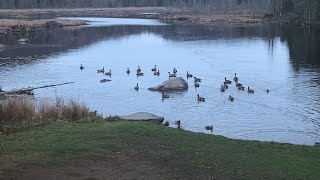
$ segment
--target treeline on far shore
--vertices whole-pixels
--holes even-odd
[[[0,0],[0,9],[15,9],[38,8],[92,8],[115,7],[151,7],[172,7],[193,10],[210,10],[233,11],[238,11],[267,14],[271,14],[275,17],[281,17],[291,19],[298,19],[308,21],[320,21],[320,0]]]

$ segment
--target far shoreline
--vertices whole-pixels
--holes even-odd
[[[10,29],[14,26],[24,25],[24,26],[35,29],[42,29],[47,22],[57,22],[61,27],[68,26],[81,26],[86,24],[86,21],[72,20],[63,20],[58,18],[65,17],[79,17],[79,13],[83,17],[93,17],[116,18],[129,18],[150,19],[154,19],[176,23],[181,24],[215,24],[219,23],[236,24],[258,24],[268,22],[274,23],[295,24],[303,26],[308,25],[318,25],[318,23],[312,24],[305,22],[296,22],[284,19],[272,18],[264,18],[264,14],[259,14],[252,12],[243,12],[213,11],[198,11],[164,7],[130,7],[126,8],[86,8],[64,9],[0,9],[0,33],[10,32]]]

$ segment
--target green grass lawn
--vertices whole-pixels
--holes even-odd
[[[112,122],[98,121],[96,122],[66,123],[58,123],[46,124],[24,130],[14,134],[0,136],[0,180],[2,173],[4,178],[19,177],[24,177],[21,169],[39,167],[46,168],[59,167],[72,162],[71,160],[82,158],[104,161],[109,161],[121,158],[122,162],[129,162],[133,165],[138,164],[142,158],[145,162],[149,162],[157,168],[162,169],[167,177],[178,179],[190,178],[195,179],[225,178],[240,179],[318,179],[320,175],[320,147],[314,147],[266,142],[238,140],[233,140],[223,137],[174,129],[150,123],[140,122],[126,122],[118,121]],[[122,168],[121,163],[118,168]]]

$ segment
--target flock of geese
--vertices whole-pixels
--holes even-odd
[[[226,91],[229,87],[230,83],[231,85],[234,80],[237,89],[240,91],[245,91],[246,89],[249,94],[254,94],[254,90],[252,89],[248,86],[247,89],[240,83],[236,73],[234,75],[233,81],[229,80],[225,77],[224,81],[221,85],[220,90],[222,93]],[[201,79],[194,76],[187,71],[186,77],[189,78],[194,78],[194,84],[195,88],[196,88],[200,87]],[[104,66],[102,69],[98,69],[96,73],[102,73],[107,76],[111,77],[112,73],[111,69],[110,71],[105,71]],[[174,68],[172,72],[168,72],[169,76],[169,78],[177,77],[177,72],[178,72],[176,68]],[[155,73],[153,74],[156,76],[160,76],[160,71],[157,67],[156,65],[150,70]],[[141,69],[139,65],[136,71],[136,75],[137,77],[141,76],[145,76]],[[197,101],[200,102],[205,102],[205,98],[200,96],[201,95],[197,94]],[[169,98],[169,95],[168,95],[163,92],[162,93],[162,99]],[[213,131],[213,127],[212,125],[210,126],[205,126],[205,129]],[[235,99],[231,94],[228,98],[228,100],[233,102]],[[110,79],[103,79],[99,82],[103,83],[111,81]],[[138,82],[134,88],[134,90],[138,91],[139,89],[139,85]],[[179,129],[181,126],[181,122],[180,120],[175,122],[178,126]],[[131,72],[129,68],[127,68],[126,73],[129,75]],[[84,68],[83,64],[80,65],[80,70],[83,70]],[[268,94],[270,91],[268,88],[266,91]]]
[[[240,91],[245,91],[246,88],[240,83],[236,73],[235,74],[233,80],[233,81],[229,80],[225,77],[223,84],[222,83],[219,91],[224,92],[228,89],[230,84],[234,81],[236,86],[236,88]],[[194,78],[194,85],[196,88],[200,87],[201,79],[194,76],[187,71],[186,77],[189,78]],[[96,73],[102,73],[107,76],[111,77],[112,73],[111,69],[110,71],[105,71],[104,66],[102,69],[98,69]],[[160,71],[157,67],[157,65],[156,65],[150,70],[155,73],[153,74],[156,76],[160,76]],[[169,76],[169,78],[177,77],[177,72],[178,72],[176,68],[174,68],[172,72],[168,72]],[[141,69],[139,65],[136,71],[136,73],[137,77],[141,76],[145,76]],[[197,100],[200,102],[205,102],[205,98],[200,96],[201,95],[197,94]],[[254,90],[252,89],[248,86],[246,91],[250,94],[254,94]],[[169,98],[169,95],[168,95],[163,92],[162,93],[162,99]],[[103,79],[99,82],[103,83],[111,81],[110,79]],[[236,99],[231,95],[228,97],[229,101],[233,101]],[[139,89],[139,85],[138,82],[134,88],[137,92]],[[129,68],[127,68],[126,73],[129,75],[131,72]],[[83,70],[84,68],[83,64],[80,65],[80,70]],[[266,92],[269,93],[269,89],[267,89]]]

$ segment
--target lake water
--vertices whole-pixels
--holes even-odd
[[[282,142],[312,145],[320,140],[320,29],[270,24],[250,25],[186,25],[166,23],[154,20],[101,18],[84,18],[93,22],[83,28],[75,27],[25,34],[0,34],[0,43],[7,47],[0,49],[0,85],[6,90],[31,86],[31,87],[74,81],[73,84],[52,88],[35,90],[35,99],[60,97],[78,99],[105,116],[114,115],[123,115],[143,111],[149,112],[165,117],[174,128],[174,121],[181,120],[183,128],[188,130],[222,135],[230,138]],[[170,93],[170,98],[162,101],[160,93],[148,91],[147,88],[157,85],[168,79],[168,71],[172,72],[174,66],[178,71],[178,75],[186,79],[186,71],[202,79],[200,87],[196,89],[193,85],[193,79],[188,79],[189,87],[187,92]],[[220,93],[220,86],[226,78],[232,80],[236,72],[241,83],[255,90],[255,94],[249,94],[245,91],[238,91],[233,83],[225,93]],[[111,82],[101,84],[99,80],[110,77],[100,74],[95,70],[103,68],[112,70]],[[162,74],[158,77],[153,75],[151,69],[156,64]],[[138,65],[146,75],[137,78],[134,73]],[[21,45],[16,41],[22,37],[30,39],[30,44]],[[197,93],[206,98],[206,102],[197,102]],[[204,129],[206,125],[214,125],[213,133]],[[230,94],[236,98],[234,102],[227,101]],[[138,82],[141,89],[137,92],[133,89]],[[132,74],[126,75],[126,68],[130,68]],[[85,68],[82,72],[79,67],[82,62]],[[266,94],[266,89],[270,89],[270,93]]]

